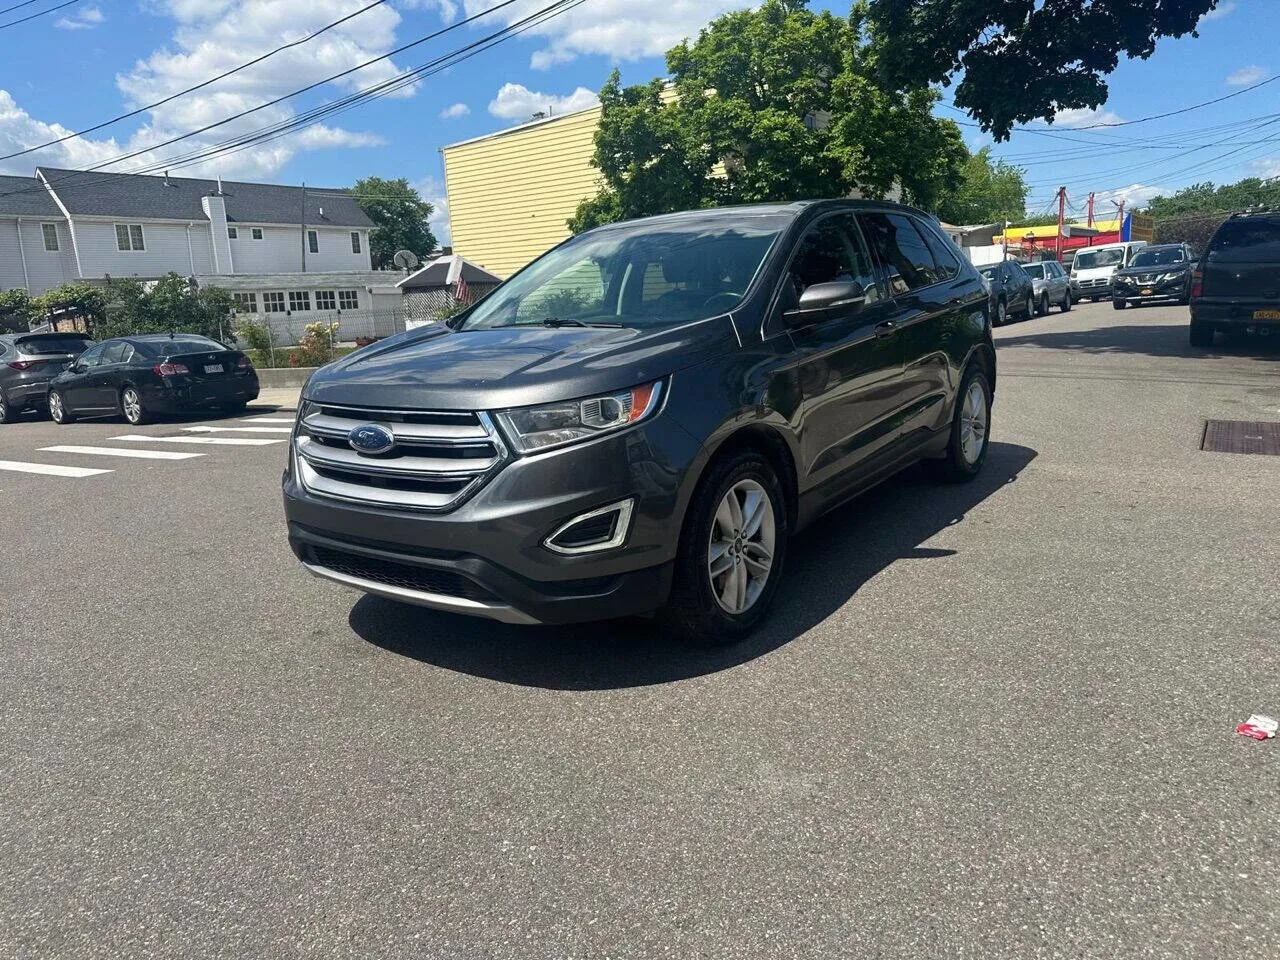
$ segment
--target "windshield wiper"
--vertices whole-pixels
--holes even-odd
[[[561,318],[549,316],[540,322],[542,326],[554,328],[566,327],[595,328],[621,328],[623,324],[615,323],[585,322],[574,318]]]

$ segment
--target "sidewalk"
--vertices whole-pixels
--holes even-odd
[[[300,386],[290,388],[267,388],[261,389],[257,400],[251,405],[251,409],[265,406],[283,410],[296,410],[300,395]]]

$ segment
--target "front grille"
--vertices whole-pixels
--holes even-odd
[[[310,405],[304,410],[295,444],[300,482],[311,492],[336,499],[433,511],[450,510],[492,476],[505,462],[506,453],[497,432],[485,414],[474,412],[432,411],[406,411]],[[354,449],[348,439],[353,428],[374,423],[390,433],[395,443],[389,451],[371,455]]]
[[[1078,281],[1078,285],[1083,289],[1096,289],[1109,287],[1111,282],[1110,278],[1092,278]]]
[[[451,597],[455,597],[488,604],[500,602],[496,596],[469,578],[456,573],[418,567],[413,565],[350,553],[314,545],[308,545],[303,549],[306,562],[323,567],[345,575],[405,589]]]

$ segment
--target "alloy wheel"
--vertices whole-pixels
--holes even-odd
[[[998,302],[995,322],[994,326],[1002,326],[1006,323],[1007,314],[1006,307],[1003,301]]]
[[[732,486],[725,494],[715,512],[709,539],[707,567],[712,591],[722,609],[733,615],[742,614],[752,607],[762,594],[771,572],[776,543],[776,525],[772,502],[764,487],[753,479],[743,479]]]
[[[981,455],[986,441],[988,423],[987,396],[981,381],[975,378],[970,384],[965,396],[961,413],[960,428],[960,441],[961,453],[966,463],[971,466],[977,462]]]
[[[51,392],[48,399],[50,416],[54,423],[62,423],[65,417],[65,411],[62,398],[60,394],[56,392]]]
[[[141,420],[142,412],[140,397],[133,388],[127,388],[122,392],[121,401],[124,416],[128,422],[135,424]]]

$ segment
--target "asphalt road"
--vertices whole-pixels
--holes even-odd
[[[563,630],[507,627],[397,606],[308,579],[288,551],[277,501],[284,446],[108,440],[125,434],[174,435],[211,420],[130,429],[111,423],[0,426],[0,459],[112,470],[85,477],[0,473],[0,958],[189,957],[1264,957],[1280,952],[1275,880],[1280,862],[1280,741],[1259,744],[1231,733],[1252,711],[1280,714],[1280,458],[1200,452],[1203,419],[1280,420],[1280,345],[1246,341],[1202,355],[1187,350],[1185,307],[1116,311],[1102,304],[1002,328],[992,451],[980,480],[960,488],[932,488],[914,470],[846,507],[797,541],[778,609],[761,635],[732,653],[689,652],[662,641],[643,620]],[[107,445],[204,453],[178,461],[40,451],[50,445]],[[224,431],[205,436],[277,439],[278,435]]]

